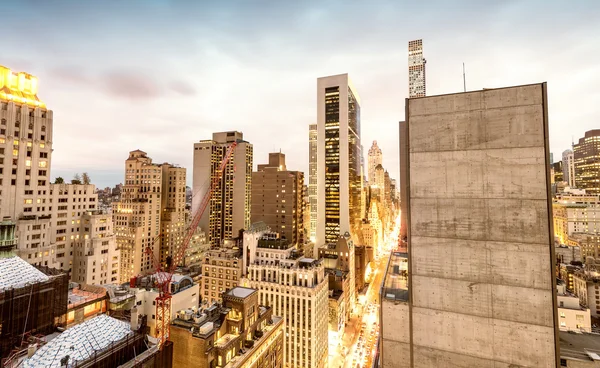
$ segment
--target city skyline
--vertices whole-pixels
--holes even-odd
[[[240,4],[223,7],[208,4],[172,6],[161,2],[146,3],[144,7],[114,3],[114,7],[97,4],[21,2],[7,5],[8,14],[28,14],[32,24],[7,40],[0,64],[17,71],[26,71],[40,78],[39,96],[56,112],[53,177],[61,176],[68,180],[94,162],[96,168],[89,171],[93,183],[102,188],[122,182],[121,159],[132,149],[151,147],[156,162],[169,162],[192,169],[191,145],[214,131],[239,130],[253,143],[257,158],[285,147],[289,166],[308,173],[308,148],[305,141],[309,123],[316,123],[314,88],[317,76],[350,73],[363,100],[362,138],[366,145],[377,139],[384,153],[384,164],[393,178],[398,178],[397,122],[403,115],[404,99],[407,95],[407,41],[421,37],[426,45],[428,96],[462,91],[462,61],[466,63],[467,90],[548,81],[550,146],[555,155],[570,147],[571,136],[580,137],[595,124],[598,70],[594,62],[600,55],[600,48],[591,46],[599,26],[592,24],[600,9],[596,3],[546,4],[542,10],[531,4],[504,3],[492,6],[469,2],[432,6],[433,11],[419,4],[382,2],[376,7],[345,6],[346,16],[322,26],[340,4],[275,4],[257,9]],[[421,16],[397,23],[399,13],[408,11]],[[17,29],[19,16],[10,16],[6,24]],[[236,108],[225,108],[232,99],[238,102]],[[263,131],[285,131],[275,137]],[[359,22],[366,9],[370,17]],[[540,25],[552,21],[552,30]],[[331,36],[327,41],[321,35],[329,31]],[[422,28],[421,23],[437,25]],[[151,21],[158,27],[147,28]]]

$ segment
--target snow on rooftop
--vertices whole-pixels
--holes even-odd
[[[13,257],[0,258],[0,291],[13,288],[21,288],[26,286],[32,284],[48,281],[50,279],[46,275],[28,263],[24,260],[17,256],[11,256]]]
[[[230,290],[227,294],[233,296],[242,298],[246,298],[247,297],[256,291],[255,289],[247,288],[238,286]]]
[[[61,359],[67,355],[69,355],[68,367],[76,365],[76,363],[86,359],[93,355],[95,351],[99,351],[106,348],[112,343],[120,340],[132,332],[128,323],[113,318],[105,315],[99,315],[95,317],[71,328],[62,333],[38,350],[31,358],[27,359],[23,362],[23,367],[27,368],[40,367],[61,367]]]

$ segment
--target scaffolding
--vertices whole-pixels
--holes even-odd
[[[56,327],[63,326],[66,320],[68,287],[68,275],[55,270],[42,267],[37,268],[49,276],[49,280],[43,282],[32,284],[16,289],[6,289],[0,292],[0,357],[4,363],[7,358],[22,350],[24,344],[28,344],[28,340],[32,336],[47,335],[55,331]]]

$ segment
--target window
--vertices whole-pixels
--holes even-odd
[[[40,161],[38,165],[41,168],[46,168],[47,166],[47,162],[45,161]]]

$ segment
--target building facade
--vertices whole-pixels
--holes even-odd
[[[160,262],[163,264],[167,263],[167,257],[175,258],[178,253],[186,233],[186,169],[166,163],[160,165],[162,170],[161,201],[161,228],[160,232],[161,236],[160,247]]]
[[[361,213],[361,188],[362,184],[360,128],[360,100],[347,74],[336,75],[317,79],[317,223],[316,244],[319,248],[325,244],[336,242],[339,236],[347,232],[360,244],[358,232],[362,218]]]
[[[340,236],[337,241],[319,249],[319,259],[322,259],[324,265],[327,270],[332,270],[336,277],[329,277],[329,290],[341,290],[345,293],[346,311],[346,320],[348,320],[354,308],[357,299],[355,274],[356,270],[355,261],[355,246],[352,240],[348,237]],[[347,286],[341,287],[345,281],[336,282],[337,278],[343,279],[347,279]]]
[[[215,305],[199,310],[182,311],[174,321],[171,331],[172,339],[174,343],[174,352],[173,367],[188,367],[211,368],[219,367],[236,368],[283,368],[283,356],[284,324],[282,318],[274,314],[271,307],[260,305],[257,290],[241,287],[237,287],[227,292],[223,297],[223,306]]]
[[[421,39],[408,42],[408,65],[409,87],[409,98],[418,97],[422,97],[426,96],[426,78],[425,67],[426,61],[423,55],[423,43]]]
[[[381,307],[381,354],[383,367],[463,366],[467,367],[508,366],[556,367],[559,363],[554,242],[552,229],[546,83],[420,98],[408,98],[402,134],[408,140],[400,153],[408,159],[401,163],[401,180],[408,179],[401,189],[407,191],[403,211],[407,211],[407,252],[394,252],[384,280]],[[465,185],[464,177],[469,177],[469,184]],[[517,268],[527,271],[514,273]]]
[[[235,237],[241,229],[248,229],[250,225],[253,157],[253,147],[250,143],[243,140],[243,133],[235,131],[213,133],[212,140],[204,140],[194,144],[193,196],[192,203],[192,213],[195,213],[200,206],[201,202],[211,185],[211,181],[219,175],[219,168],[230,146],[233,142],[237,144],[222,174],[218,184],[213,190],[209,203],[200,220],[200,226],[206,230],[209,242],[215,246],[219,246],[224,239],[230,239]]]
[[[600,195],[593,195],[587,194],[585,190],[576,190],[568,188],[561,194],[557,194],[553,202],[553,213],[554,231],[555,237],[559,240],[561,244],[569,244],[569,237],[577,233],[583,233],[594,234],[600,232]]]
[[[371,186],[376,182],[375,177],[375,169],[378,165],[382,165],[382,152],[378,145],[377,146],[377,141],[373,141],[372,145],[368,152],[368,181]]]
[[[91,285],[116,284],[120,283],[120,252],[117,248],[116,235],[114,234],[113,227],[112,215],[95,211],[89,211],[84,213],[79,221],[79,240],[74,242],[73,253],[72,280],[76,282]]]
[[[575,174],[575,165],[574,154],[572,150],[565,150],[562,154],[562,165],[564,182],[565,180],[569,186],[573,188],[576,187]]]
[[[244,258],[248,257],[248,268],[247,275],[250,287],[258,290],[260,303],[273,308],[274,313],[281,316],[285,322],[284,357],[285,367],[325,367],[327,363],[328,349],[328,323],[327,319],[328,309],[328,281],[324,274],[324,266],[314,259],[301,257],[294,245],[277,237],[277,234],[262,231],[244,234]]]
[[[222,247],[224,248],[212,249],[205,253],[203,265],[203,275],[201,281],[201,297],[203,305],[209,305],[216,302],[221,302],[223,293],[241,284],[240,279],[243,274],[243,263],[241,258],[242,254],[239,249],[230,248]]]
[[[317,124],[311,124],[309,127],[309,177],[308,190],[310,206],[310,231],[309,240],[314,243],[316,241],[317,221],[317,200],[318,196],[317,189],[317,152],[318,144],[317,135],[318,133]]]
[[[598,179],[600,176],[600,167],[597,163],[600,159],[600,129],[587,131],[583,138],[578,139],[578,143],[573,145],[575,174],[575,181],[579,189],[585,189],[587,193],[596,195],[600,194],[600,183]],[[562,179],[567,181],[566,176]]]
[[[129,157],[125,162],[125,181],[119,202],[113,202],[113,218],[118,247],[121,252],[120,257],[120,272],[121,282],[127,282],[134,276],[151,272],[154,268],[152,257],[160,260],[160,239],[157,239],[161,228],[161,201],[162,179],[162,168],[152,163],[152,159],[148,157],[146,153],[140,150],[130,151]],[[148,254],[147,249],[151,249],[151,254]]]
[[[258,165],[257,171],[252,173],[252,191],[251,222],[255,223],[261,221],[271,228],[271,230],[280,234],[294,244],[302,247],[304,243],[304,219],[303,194],[304,172],[287,170],[284,153],[269,153],[269,163]]]

